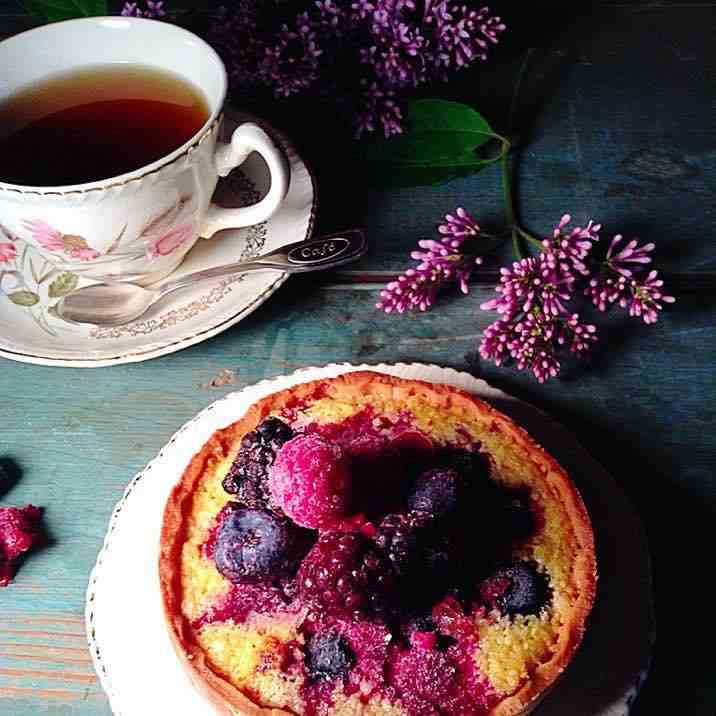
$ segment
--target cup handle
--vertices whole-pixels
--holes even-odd
[[[232,170],[242,164],[252,152],[257,151],[267,163],[270,175],[270,187],[268,193],[257,203],[249,206],[237,208],[224,208],[213,203],[209,205],[201,236],[208,238],[218,231],[227,228],[240,228],[254,225],[268,219],[277,209],[287,194],[290,174],[288,163],[283,153],[263,129],[251,122],[246,122],[235,129],[229,143],[221,143],[215,154],[215,164],[218,175],[223,178]]]

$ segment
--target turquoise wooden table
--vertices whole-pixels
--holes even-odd
[[[716,29],[715,3],[619,3],[575,10],[552,2],[528,23],[507,7],[504,13],[516,31],[495,58],[495,72],[461,78],[454,91],[478,102],[497,127],[503,119],[507,101],[504,78],[513,74],[524,47],[537,45],[534,83],[527,83],[522,122],[524,148],[519,158],[519,203],[525,224],[544,233],[568,210],[581,222],[593,216],[610,230],[657,241],[660,263],[678,300],[653,328],[615,319],[591,365],[541,386],[525,375],[481,363],[475,355],[479,337],[490,317],[478,307],[489,296],[497,262],[487,264],[467,298],[446,297],[431,314],[395,318],[374,310],[377,286],[403,266],[408,248],[431,231],[442,214],[462,203],[488,227],[500,225],[500,178],[492,171],[434,188],[379,192],[354,185],[340,151],[321,152],[326,125],[307,129],[296,118],[273,118],[293,134],[317,169],[320,195],[319,230],[363,225],[373,245],[370,254],[350,271],[293,280],[248,319],[215,338],[173,355],[139,364],[89,370],[38,367],[0,360],[0,459],[12,477],[0,496],[1,504],[43,504],[52,544],[28,559],[11,588],[0,590],[0,715],[5,716],[107,716],[109,708],[92,670],[83,628],[84,591],[113,506],[129,481],[187,419],[227,391],[301,367],[339,361],[425,361],[467,370],[545,410],[570,427],[629,493],[645,518],[654,558],[659,636],[655,670],[633,712],[651,715],[657,703],[667,713],[707,715],[716,712],[712,558],[716,505],[714,397],[716,271],[714,193],[716,182],[716,149],[713,36]],[[10,2],[1,2],[7,34],[29,24]],[[212,379],[225,370],[233,371],[235,383],[212,388]]]

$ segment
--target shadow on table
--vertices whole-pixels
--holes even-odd
[[[15,486],[20,480],[22,473],[21,467],[15,460],[8,456],[4,456],[0,458],[0,499],[4,498]]]

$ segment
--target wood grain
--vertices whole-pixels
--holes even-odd
[[[92,670],[83,629],[84,592],[113,507],[131,477],[149,461],[177,428],[216,398],[255,381],[309,365],[340,361],[425,361],[466,369],[542,408],[567,425],[621,483],[646,517],[655,563],[660,645],[655,673],[634,710],[634,716],[663,712],[712,716],[716,702],[713,620],[700,620],[696,639],[678,616],[700,608],[684,588],[702,580],[716,517],[715,361],[716,219],[713,197],[716,186],[716,89],[712,43],[716,26],[716,2],[543,3],[528,16],[520,3],[497,3],[512,30],[490,63],[460,77],[449,90],[452,97],[475,103],[499,129],[505,126],[514,72],[528,46],[537,47],[516,120],[522,146],[518,163],[519,204],[525,225],[543,234],[568,210],[579,223],[592,217],[603,222],[607,233],[619,231],[658,243],[657,258],[679,300],[652,329],[614,316],[589,366],[570,366],[563,379],[540,386],[527,376],[481,363],[475,353],[481,332],[491,317],[478,307],[488,297],[502,251],[478,273],[469,298],[446,297],[431,314],[388,318],[373,308],[377,286],[403,267],[408,249],[431,232],[443,213],[464,204],[493,232],[502,226],[500,187],[496,170],[432,188],[380,191],[354,182],[342,148],[329,142],[332,116],[322,121],[315,111],[287,113],[277,104],[265,112],[294,136],[318,171],[321,202],[319,229],[329,231],[357,223],[365,228],[373,247],[361,264],[327,277],[294,279],[249,319],[204,344],[147,363],[96,370],[56,369],[0,361],[0,458],[18,478],[0,490],[3,504],[44,504],[52,543],[25,563],[14,586],[0,591],[0,714],[11,716],[107,716],[110,711]],[[14,1],[0,0],[0,34],[10,34],[33,24]],[[235,383],[212,387],[212,380],[224,369],[233,371]]]

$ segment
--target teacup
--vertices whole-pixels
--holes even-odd
[[[146,285],[171,274],[200,236],[208,238],[221,229],[251,226],[269,218],[279,207],[288,190],[289,170],[283,154],[266,133],[255,123],[243,123],[233,132],[230,143],[217,143],[227,88],[227,71],[215,51],[196,35],[171,24],[139,18],[115,17],[72,20],[30,30],[0,43],[0,64],[4,76],[0,88],[0,100],[52,75],[107,63],[133,63],[170,71],[202,90],[209,105],[209,116],[203,127],[187,142],[163,158],[129,173],[103,180],[69,186],[35,187],[3,183],[0,175],[0,242],[20,239],[35,248],[58,269],[98,280],[132,280]],[[264,158],[270,173],[270,189],[255,205],[228,209],[210,202],[219,178],[241,164],[254,151]],[[42,161],[42,157],[28,157],[28,161]]]

